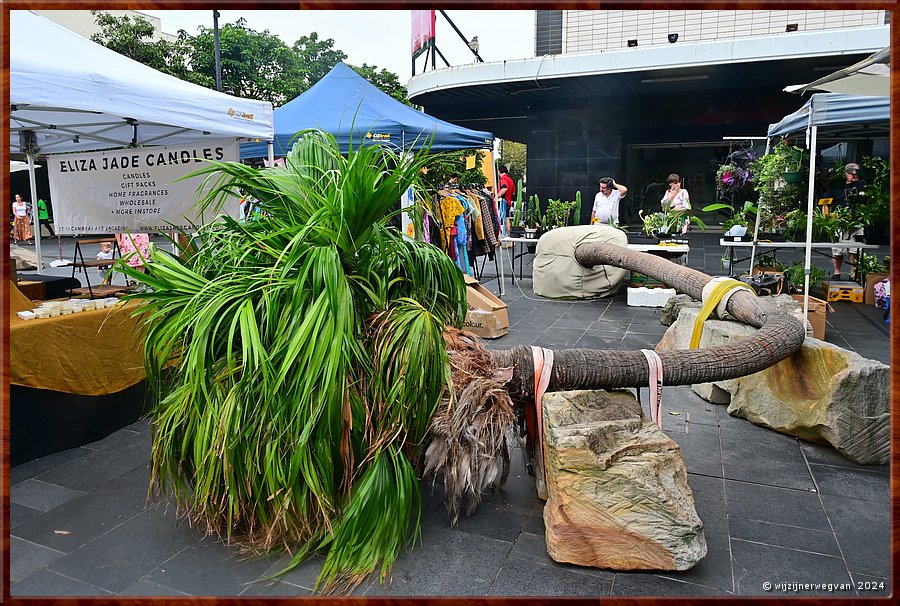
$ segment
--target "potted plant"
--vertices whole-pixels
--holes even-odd
[[[550,199],[549,201],[547,211],[543,218],[543,223],[548,230],[558,227],[563,227],[568,225],[570,216],[575,206],[575,202]]]
[[[758,207],[764,223],[770,214],[782,214],[795,208],[802,198],[804,178],[800,169],[804,160],[809,155],[806,150],[789,144],[786,140],[782,140],[770,153],[754,161],[751,167],[754,177],[753,187],[758,196]]]
[[[885,244],[889,243],[890,204],[889,171],[889,161],[876,157],[863,157],[862,166],[873,173],[873,177],[867,181],[862,200],[857,209],[861,223],[864,227],[866,243]]]
[[[526,209],[525,224],[525,237],[537,239],[539,230],[541,226],[542,219],[539,196],[535,195],[529,197]]]
[[[874,285],[882,280],[889,277],[890,265],[889,257],[884,257],[883,261],[879,262],[877,255],[870,255],[861,250],[857,260],[857,274],[865,285],[864,303],[874,305]]]
[[[792,264],[784,270],[784,274],[795,292],[803,293],[805,269],[805,264],[803,259],[797,259]],[[814,286],[819,286],[828,280],[828,273],[824,270],[815,265],[811,265],[809,283],[811,288]]]
[[[746,200],[740,208],[726,203],[716,203],[705,206],[701,210],[704,212],[722,212],[726,215],[727,219],[721,224],[723,229],[725,238],[742,238],[746,235],[757,215],[758,209],[751,201]]]

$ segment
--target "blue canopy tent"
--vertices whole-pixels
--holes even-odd
[[[335,136],[343,153],[348,152],[352,141],[353,146],[372,144],[388,145],[403,151],[415,151],[426,145],[432,137],[431,151],[444,151],[477,148],[493,148],[493,135],[489,132],[470,130],[430,116],[400,102],[380,90],[355,72],[352,68],[341,62],[311,88],[274,112],[274,156],[284,156],[289,151],[296,133],[305,129],[317,128]],[[267,142],[241,144],[241,158],[268,157]]]
[[[807,215],[807,230],[805,256],[804,299],[804,317],[808,312],[809,272],[811,261],[811,247],[814,201],[814,187],[817,138],[821,130],[824,134],[853,138],[889,135],[890,108],[889,97],[881,96],[861,96],[836,93],[820,93],[814,95],[798,110],[784,117],[780,122],[770,125],[767,137],[784,136],[805,131],[807,146],[810,156]]]

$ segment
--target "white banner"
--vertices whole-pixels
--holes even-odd
[[[176,179],[207,166],[205,160],[238,161],[239,145],[234,139],[186,145],[132,148],[90,153],[47,156],[50,191],[56,232],[62,234],[101,234],[131,232],[162,232],[176,229],[191,230],[190,222],[204,223],[193,208],[198,199],[197,189],[204,177],[196,177],[175,183]],[[237,217],[238,205],[236,200],[234,205],[227,205],[222,212]],[[209,221],[215,217],[211,215],[204,218]]]

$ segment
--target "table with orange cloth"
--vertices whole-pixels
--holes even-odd
[[[20,311],[33,309],[33,305],[11,282],[7,282],[10,293],[9,341],[10,419],[11,460],[13,465],[42,455],[94,441],[138,419],[147,408],[146,378],[143,362],[144,327],[141,317],[134,314],[139,304],[135,302],[122,302],[113,307],[42,319],[23,320],[15,314]]]

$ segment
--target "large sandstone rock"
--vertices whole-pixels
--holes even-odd
[[[27,249],[12,243],[10,243],[10,258],[16,260],[16,269],[20,271],[37,269],[37,257],[36,252],[32,249]]]
[[[705,556],[707,549],[702,523],[697,514],[679,447],[642,414],[640,406],[629,391],[572,391],[547,393],[543,399],[548,501],[544,509],[547,549],[555,561],[620,570],[687,570]]]
[[[830,444],[850,460],[862,464],[883,464],[888,462],[890,448],[889,367],[877,361],[864,358],[855,353],[826,342],[808,337],[797,353],[766,370],[741,378],[691,386],[693,390],[708,401],[729,404],[729,414],[747,419],[757,424],[810,441]],[[706,320],[700,347],[721,345],[754,333],[755,329],[733,321]],[[656,350],[687,348],[698,309],[685,308],[660,341]]]

